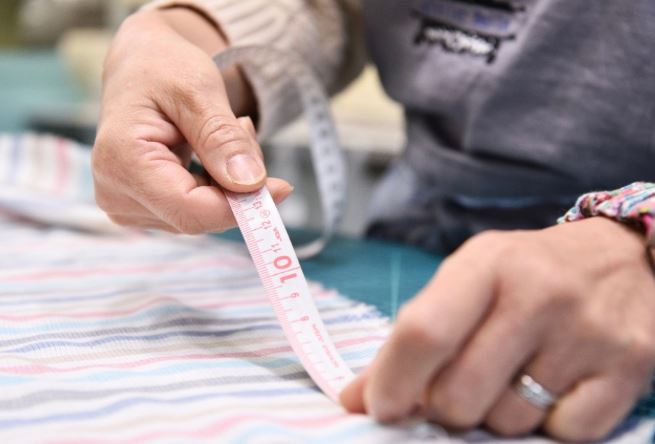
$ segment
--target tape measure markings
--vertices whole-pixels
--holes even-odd
[[[354,376],[333,344],[317,310],[301,267],[288,235],[270,194],[266,187],[254,193],[242,194],[225,192],[238,223],[249,251],[268,297],[291,347],[312,379],[327,396],[336,401],[341,390]]]
[[[293,55],[269,47],[251,46],[230,49],[216,56],[214,60],[219,68],[225,68],[237,63],[254,63],[265,65],[272,60],[284,60],[288,76],[298,91],[310,129],[312,163],[317,179],[322,211],[325,222],[320,238],[310,244],[299,247],[296,254],[278,211],[268,190],[264,188],[254,193],[243,194],[225,192],[265,290],[282,328],[293,350],[312,379],[326,395],[336,402],[341,391],[355,376],[343,360],[331,339],[316,307],[297,257],[310,257],[320,252],[335,232],[345,207],[346,185],[345,163],[342,154],[335,125],[331,117],[327,95],[311,70]]]
[[[229,49],[215,56],[214,60],[219,68],[224,69],[235,64],[253,64],[264,69],[267,64],[284,60],[287,77],[298,93],[308,123],[311,142],[312,165],[316,174],[321,206],[325,222],[320,238],[310,244],[300,246],[296,249],[298,257],[307,258],[318,254],[334,234],[344,212],[346,192],[346,180],[345,163],[338,139],[336,127],[331,116],[328,97],[313,71],[294,54],[266,46],[244,46]]]

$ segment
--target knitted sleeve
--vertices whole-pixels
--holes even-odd
[[[361,20],[361,6],[358,0],[155,0],[146,5],[147,9],[183,6],[195,9],[214,21],[226,36],[231,46],[238,46],[264,44],[295,53],[309,65],[332,95],[344,87],[362,70],[365,59]],[[261,138],[265,138],[290,121],[301,111],[300,101],[289,80],[284,75],[285,65],[281,62],[277,64],[260,65],[255,63],[243,65],[243,70],[254,90],[259,112],[258,130]]]

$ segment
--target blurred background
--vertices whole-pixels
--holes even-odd
[[[58,134],[92,145],[98,116],[102,62],[113,33],[125,17],[139,8],[146,0],[0,0],[0,132],[34,131]],[[404,144],[402,111],[384,96],[374,68],[369,68],[349,89],[334,99],[333,109],[349,166],[349,203],[342,231],[348,234],[360,234],[364,230],[367,206],[375,183]],[[282,206],[283,217],[291,225],[316,228],[320,226],[321,217],[308,149],[308,133],[303,121],[292,124],[265,145],[269,174],[288,179],[296,188],[296,194]]]

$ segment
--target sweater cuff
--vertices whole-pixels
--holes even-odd
[[[255,45],[269,45],[281,50],[295,53],[311,66],[320,80],[331,89],[338,83],[338,72],[343,62],[345,45],[343,12],[336,6],[322,9],[319,14],[310,10],[304,2],[299,3],[303,6],[291,11],[272,0],[155,0],[146,5],[144,9],[159,9],[177,6],[182,6],[197,10],[215,23],[224,34],[232,47]],[[277,63],[265,63],[252,62],[240,64],[253,90],[258,106],[258,131],[260,139],[266,139],[301,112],[301,102],[292,80],[286,74],[284,60]]]

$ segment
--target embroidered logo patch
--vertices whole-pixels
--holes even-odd
[[[420,27],[415,39],[416,44],[438,44],[446,51],[486,58],[488,63],[494,62],[498,51],[504,41],[514,39],[524,24],[527,6],[532,0],[418,0],[414,7],[414,11],[420,20]]]

